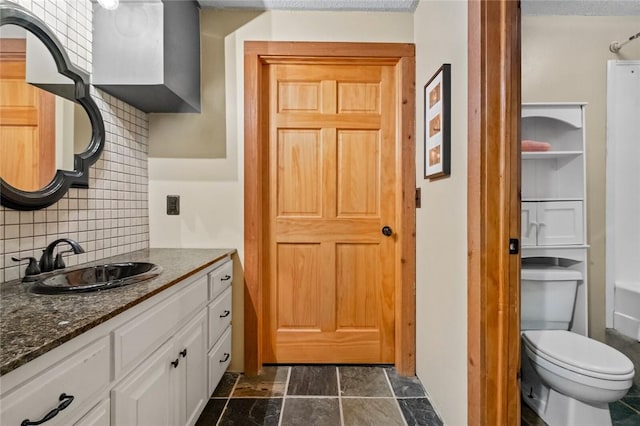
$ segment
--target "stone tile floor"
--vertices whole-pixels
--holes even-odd
[[[422,385],[416,377],[407,378],[397,375],[393,366],[313,366],[268,366],[260,376],[252,378],[236,373],[226,372],[195,426],[231,425],[336,426],[424,426],[442,426],[441,422],[430,403]]]
[[[630,358],[634,364],[636,373],[633,386],[624,398],[609,405],[610,409],[613,426],[640,426],[640,343],[623,335],[612,329],[607,329],[605,337],[606,343],[622,352]],[[526,426],[546,426],[546,423],[537,416],[526,404],[522,403],[521,425]],[[584,425],[587,426],[601,426],[599,425]]]

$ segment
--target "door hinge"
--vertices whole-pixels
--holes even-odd
[[[416,188],[415,195],[415,204],[416,208],[421,208],[421,188]]]
[[[509,240],[509,254],[518,254],[519,252],[519,240],[515,238],[513,238]]]

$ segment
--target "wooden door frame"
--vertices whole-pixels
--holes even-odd
[[[263,84],[267,84],[265,77],[266,59],[270,57],[347,57],[397,59],[397,93],[401,100],[397,113],[397,137],[401,142],[398,154],[397,223],[400,255],[396,267],[395,336],[395,367],[401,375],[415,375],[415,186],[416,176],[414,135],[415,131],[415,48],[413,44],[401,43],[340,43],[247,41],[244,46],[244,265],[244,372],[248,375],[255,375],[262,369],[263,297],[263,285],[268,276],[265,269],[268,265],[267,248],[268,211],[266,203],[268,199],[268,179],[264,178],[268,172],[267,140],[268,136],[268,100],[261,96]]]
[[[520,17],[519,0],[469,0],[468,6],[468,256],[468,425],[518,425],[520,421],[520,396],[518,375],[520,360],[520,255],[509,255],[509,238],[520,238],[520,111],[521,97]]]

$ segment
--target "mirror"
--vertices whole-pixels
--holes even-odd
[[[88,168],[98,159],[104,144],[105,135],[104,126],[100,112],[90,95],[89,75],[72,64],[60,43],[45,23],[20,6],[10,3],[1,3],[0,11],[0,200],[3,205],[14,209],[31,210],[47,207],[62,198],[70,187],[88,188]]]

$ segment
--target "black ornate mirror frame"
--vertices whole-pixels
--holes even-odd
[[[44,22],[27,10],[16,4],[8,2],[0,2],[0,25],[14,24],[24,28],[32,33],[45,44],[54,59],[59,73],[73,80],[75,84],[75,101],[82,105],[89,117],[92,129],[92,134],[90,142],[87,148],[83,153],[74,155],[74,171],[57,170],[53,180],[43,188],[37,191],[24,191],[11,186],[0,177],[0,204],[16,210],[32,210],[41,209],[51,205],[63,197],[70,187],[89,188],[89,169],[98,159],[104,146],[105,138],[105,129],[101,113],[90,94],[89,74],[72,64],[64,48],[54,34]]]

